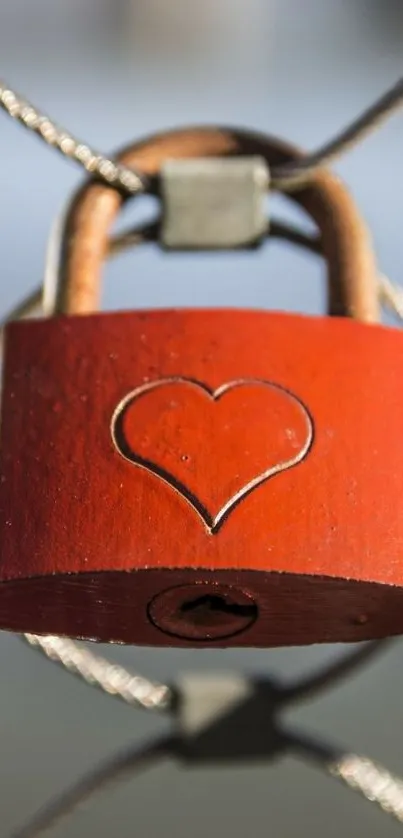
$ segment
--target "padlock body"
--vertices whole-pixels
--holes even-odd
[[[0,506],[0,629],[59,634],[99,640],[156,645],[267,646],[358,640],[403,632],[403,395],[403,335],[387,327],[363,325],[349,320],[238,310],[184,310],[104,314],[14,323],[7,328],[3,383]]]

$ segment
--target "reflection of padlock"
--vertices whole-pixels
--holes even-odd
[[[362,323],[343,317],[313,317],[258,311],[224,310],[143,311],[111,314],[92,313],[108,232],[122,200],[117,192],[92,182],[78,195],[67,222],[62,279],[57,297],[57,312],[71,315],[9,325],[7,330],[2,425],[0,628],[157,645],[265,646],[343,640],[351,641],[403,632],[403,519],[401,499],[403,402],[400,392],[403,369],[403,336],[396,331],[369,323],[377,319],[376,279],[365,231],[349,197],[336,178],[323,171],[294,196],[319,224],[330,271],[330,314],[355,316]],[[173,132],[134,146],[120,159],[154,177],[166,158],[257,155],[274,164],[289,158],[292,151],[266,138],[239,132],[205,129]]]

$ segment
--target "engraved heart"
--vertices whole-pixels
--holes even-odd
[[[254,489],[273,476],[300,463],[308,453],[313,439],[313,424],[306,407],[295,395],[278,385],[267,381],[250,379],[229,382],[214,390],[197,381],[180,377],[157,380],[136,388],[119,403],[113,415],[111,429],[113,441],[117,450],[126,460],[151,472],[177,490],[199,514],[211,533],[215,534],[236,505]]]

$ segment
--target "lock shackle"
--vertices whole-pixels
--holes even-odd
[[[367,228],[352,198],[337,176],[325,169],[318,169],[312,176],[309,184],[287,196],[303,208],[317,224],[321,233],[322,252],[328,266],[328,313],[333,316],[346,316],[368,323],[379,321],[378,287],[376,263]],[[127,198],[112,187],[90,180],[85,183],[73,197],[63,223],[59,265],[53,297],[53,314],[86,314],[98,309],[103,263],[107,255],[109,234],[118,213]],[[169,158],[215,157],[255,155],[264,158],[270,168],[303,157],[302,152],[294,146],[263,134],[242,130],[217,127],[201,127],[175,130],[158,134],[126,147],[115,157],[119,162],[155,179],[158,175],[162,164]]]

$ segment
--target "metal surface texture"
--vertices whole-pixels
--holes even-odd
[[[333,315],[347,315],[369,323],[376,322],[379,316],[377,269],[368,230],[349,193],[337,177],[322,169],[313,174],[309,183],[291,196],[292,201],[308,213],[321,230],[321,248],[327,263],[328,277],[329,313]],[[59,260],[55,262],[56,271],[46,274],[46,313],[86,314],[97,309],[99,305],[101,280],[104,262],[108,249],[108,236],[124,200],[118,191],[90,182],[77,192],[63,216],[63,232]],[[168,159],[191,159],[201,157],[230,157],[261,156],[271,170],[273,165],[301,158],[303,153],[294,146],[269,136],[251,131],[218,127],[212,128],[185,128],[158,134],[124,149],[117,157],[120,162],[135,168],[157,185],[163,163]]]
[[[369,759],[352,754],[339,752],[325,745],[294,734],[289,737],[288,746],[294,745],[295,753],[306,759],[310,759],[330,775],[337,778],[399,821],[402,822],[402,780]],[[78,783],[75,789],[56,801],[47,809],[42,810],[37,819],[19,832],[19,836],[34,836],[54,825],[57,819],[94,792],[146,765],[157,757],[163,757],[170,753],[183,757],[184,751],[189,758],[189,743],[174,736],[135,753],[134,749],[118,758],[110,765],[101,767],[97,774]],[[90,683],[97,685],[107,692],[135,705],[152,706],[147,697],[148,690],[144,679],[132,677],[133,685],[120,667],[111,667],[109,662],[100,660],[98,668],[94,655],[82,658],[84,666],[80,665],[80,648],[70,641],[59,638],[36,638],[28,635],[30,642],[53,660],[57,661]],[[400,298],[388,282],[381,277],[384,297],[399,315]],[[213,752],[210,751],[210,760],[221,758],[220,747],[215,736],[220,737],[220,725],[215,725],[214,732]],[[290,695],[311,694],[313,681],[288,689]],[[298,165],[294,173],[296,182],[310,175],[308,168],[298,174]],[[207,704],[209,689],[217,694],[217,686],[212,678],[207,690]],[[184,703],[189,710],[191,702],[186,699],[186,684],[183,691]],[[289,188],[293,188],[289,170],[285,175]],[[316,679],[319,683],[326,683],[326,676],[319,674]],[[253,681],[244,681],[247,691],[253,689]],[[21,314],[30,309],[31,301],[28,306],[21,306]],[[103,663],[105,671],[97,684],[97,674],[101,673]],[[230,726],[233,738],[240,730]],[[165,698],[172,695],[169,688],[165,687]],[[265,697],[271,692],[273,685],[276,694],[276,688],[272,683]],[[40,299],[36,294],[33,300],[36,305]],[[78,655],[68,653],[68,646],[73,653],[76,648]],[[196,678],[192,685],[202,686]],[[147,700],[138,702],[138,694]],[[73,660],[78,661],[79,665],[70,665]],[[345,672],[349,673],[348,658]],[[253,747],[253,743],[249,742],[249,752]],[[221,705],[225,717],[224,701]],[[195,700],[199,701],[200,695],[195,695]],[[339,668],[343,671],[344,660]],[[316,167],[318,161],[312,161]],[[367,648],[371,655],[371,647]]]
[[[33,321],[9,327],[6,348],[1,500],[3,549],[1,599],[4,628],[157,645],[173,643],[148,620],[149,602],[164,591],[182,585],[229,585],[253,597],[260,616],[230,644],[256,646],[362,639],[401,632],[400,496],[402,407],[399,398],[401,332],[339,318],[311,318],[292,315],[232,310],[118,313]],[[27,416],[32,416],[27,443],[21,445]],[[336,384],[341,380],[349,397],[342,401]],[[379,494],[396,500],[379,508]],[[196,587],[185,614],[200,596]],[[23,509],[15,500],[23,490],[25,501]],[[50,450],[53,468],[46,469]],[[66,417],[70,441],[66,448]],[[356,524],[369,518],[365,529]],[[14,410],[19,401],[25,410]]]
[[[127,748],[82,777],[73,786],[39,810],[37,814],[20,829],[14,832],[13,838],[37,838],[73,814],[96,794],[107,792],[112,787],[167,758],[173,759],[186,770],[190,769],[265,764],[287,757],[292,757],[340,782],[399,823],[403,821],[402,796],[403,780],[369,757],[355,754],[324,739],[308,735],[284,722],[282,714],[294,704],[313,697],[350,675],[385,648],[385,644],[372,643],[348,654],[326,669],[316,672],[298,682],[283,683],[280,679],[253,678],[235,674],[187,674],[181,678],[175,688],[175,702],[170,708],[173,719],[172,732],[157,739]]]
[[[163,205],[163,216],[161,230],[161,244],[169,249],[222,249],[248,247],[261,241],[267,232],[268,224],[265,212],[265,199],[269,186],[269,171],[263,158],[204,158],[167,161],[161,168],[161,193]]]
[[[2,624],[10,629],[151,644],[202,642],[256,646],[376,637],[400,631],[397,567],[385,569],[381,523],[375,518],[372,553],[365,549],[366,564],[355,562],[364,545],[356,539],[355,519],[370,508],[366,458],[356,453],[363,450],[361,416],[374,413],[365,449],[384,451],[382,415],[378,415],[373,379],[382,381],[386,355],[395,351],[399,335],[337,319],[313,319],[254,312],[172,312],[168,311],[57,319],[9,327],[6,366],[6,417],[16,400],[29,399],[19,417],[44,415],[30,426],[30,445],[18,451],[23,473],[29,468],[32,478],[24,493],[35,492],[35,516],[24,511],[24,533],[28,527],[36,565],[25,564],[10,488],[17,492],[13,468],[19,423],[4,421],[2,508],[5,521]],[[322,171],[297,198],[320,225],[322,248],[328,262],[331,311],[371,322],[379,311],[376,271],[366,230],[350,197],[337,179]],[[120,203],[118,192],[90,183],[75,198],[67,213],[56,299],[65,298],[68,313],[84,313],[94,298],[103,255],[108,249],[107,233]],[[191,129],[160,135],[130,148],[119,157],[154,179],[166,158],[198,158],[202,152],[225,159],[259,153],[268,162],[297,152],[265,136],[221,129]],[[326,388],[328,381],[364,382],[348,413]],[[346,508],[339,470],[341,451],[356,485]],[[81,549],[73,563],[61,521],[68,518]],[[302,502],[308,487],[318,511],[314,528]],[[205,584],[232,587],[231,597],[199,592]],[[378,370],[366,375],[368,353],[376,341]],[[195,586],[186,600],[170,599],[169,589]],[[40,464],[47,461],[43,443],[52,450],[54,469],[44,477]],[[29,393],[18,369],[29,357],[31,366]],[[66,414],[71,442],[67,468],[63,458]],[[77,372],[67,382],[57,367],[60,362]],[[172,612],[154,612],[156,604],[170,600]],[[388,526],[391,540],[399,538],[394,517]],[[39,485],[45,488],[46,504],[38,508]],[[298,518],[291,533],[288,524],[291,508]],[[329,449],[330,439],[343,440],[343,448]],[[249,597],[258,617],[248,620]],[[372,458],[370,475],[383,475]],[[287,556],[283,556],[283,527],[287,530]],[[119,528],[108,517],[119,509]],[[268,426],[278,441],[272,451]],[[84,433],[91,410],[92,433]],[[186,552],[178,545],[186,532]],[[289,329],[295,341],[290,356]],[[327,366],[317,367],[322,357],[328,357]],[[267,508],[272,509],[270,528],[267,524]],[[345,354],[334,351],[341,340]],[[400,421],[394,404],[389,412]],[[384,397],[393,399],[393,386]],[[345,524],[349,509],[354,519]],[[291,600],[293,619],[287,618]],[[60,474],[67,484],[61,491]],[[331,496],[332,518],[327,513]]]
[[[54,147],[66,157],[73,159],[88,171],[96,174],[102,182],[118,186],[124,193],[131,194],[136,193],[144,187],[144,180],[134,171],[96,152],[84,143],[76,139],[72,135],[29,102],[3,81],[0,81],[0,107],[26,128],[34,132],[47,144]],[[286,192],[298,189],[310,182],[318,167],[327,165],[355,146],[368,134],[377,129],[389,116],[402,107],[403,101],[403,79],[401,78],[355,120],[330,141],[301,160],[289,161],[285,164],[281,163],[274,169],[272,182],[275,189]]]
[[[88,145],[75,137],[19,95],[4,82],[0,81],[0,107],[4,110],[14,119],[36,134],[47,144],[55,148],[64,156],[73,160],[83,167],[87,172],[96,175],[103,182],[121,189],[124,193],[136,194],[144,189],[144,180],[134,171],[97,152]]]

